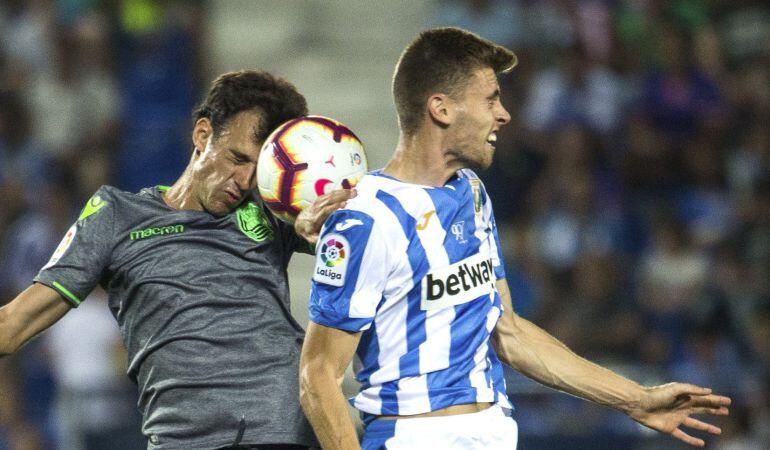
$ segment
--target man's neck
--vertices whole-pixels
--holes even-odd
[[[440,134],[427,131],[422,131],[410,136],[401,133],[397,146],[391,159],[383,170],[384,174],[404,182],[429,186],[442,186],[462,167],[447,160]]]
[[[180,177],[166,192],[162,194],[162,198],[167,205],[173,209],[203,211],[202,207],[193,194],[193,188],[191,167],[189,165]]]

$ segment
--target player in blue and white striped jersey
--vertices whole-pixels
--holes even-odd
[[[324,449],[354,449],[360,447],[340,387],[345,370],[356,352],[362,363],[356,377],[363,385],[352,403],[365,414],[366,428],[361,446],[366,449],[514,449],[518,438],[516,423],[503,412],[509,407],[498,359],[538,382],[620,410],[642,424],[697,446],[704,443],[679,429],[682,425],[715,434],[721,430],[689,416],[696,413],[726,414],[731,399],[711,394],[711,390],[676,382],[648,389],[577,356],[545,331],[516,315],[512,309],[491,203],[473,170],[491,165],[497,131],[511,119],[501,102],[497,74],[513,67],[517,59],[510,51],[457,28],[441,28],[425,31],[403,52],[394,74],[393,89],[401,133],[393,158],[382,171],[366,175],[357,186],[358,195],[327,219],[318,242],[310,305],[310,320],[300,362],[300,392],[302,405]]]
[[[374,415],[409,415],[423,413],[457,404],[482,402],[508,404],[500,364],[491,348],[489,337],[501,313],[501,302],[494,286],[496,280],[505,277],[491,205],[480,181],[471,170],[463,169],[443,187],[430,187],[400,182],[379,172],[366,175],[357,187],[358,196],[349,202],[347,208],[332,214],[321,234],[314,275],[309,317],[316,323],[354,332],[364,331],[358,351],[363,366],[357,377],[364,387],[353,403],[359,410]]]

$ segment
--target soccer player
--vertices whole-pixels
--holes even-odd
[[[546,332],[515,314],[512,308],[490,199],[474,172],[491,164],[497,131],[511,119],[501,102],[497,74],[512,69],[518,60],[510,51],[457,28],[440,28],[422,32],[402,53],[393,77],[393,92],[401,131],[395,154],[383,170],[366,175],[357,186],[358,196],[328,218],[319,238],[309,309],[310,321],[300,361],[300,401],[325,450],[360,448],[339,384],[344,372],[356,352],[362,365],[356,374],[362,389],[351,403],[362,412],[366,428],[361,446],[366,449],[508,449],[516,447],[518,433],[505,392],[500,360],[540,383],[622,411],[642,424],[696,446],[704,442],[685,433],[681,426],[717,434],[721,430],[690,416],[701,413],[725,415],[731,399],[711,394],[709,389],[678,383],[646,388],[579,357]]]
[[[355,194],[349,190],[336,191],[321,198],[299,216],[296,230],[275,219],[253,195],[258,152],[269,133],[284,121],[308,114],[305,99],[290,83],[261,71],[242,71],[221,75],[194,114],[191,160],[179,179],[170,187],[155,186],[130,194],[105,185],[91,198],[33,284],[0,310],[0,355],[10,353],[81,303],[98,283],[109,293],[109,307],[117,320],[128,352],[128,376],[138,384],[143,430],[152,449],[246,447],[250,445],[273,449],[306,448],[317,444],[298,402],[297,370],[303,330],[290,315],[286,267],[294,250],[310,251],[310,246],[297,232],[313,241],[327,215]]]

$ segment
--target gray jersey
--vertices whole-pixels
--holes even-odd
[[[292,443],[310,445],[316,443],[298,402],[298,359],[304,332],[290,314],[286,268],[293,251],[308,246],[288,225],[282,224],[255,202],[245,202],[238,210],[219,218],[204,212],[172,209],[164,203],[158,188],[148,188],[135,195],[104,186],[93,196],[35,281],[51,287],[76,307],[98,283],[109,293],[109,306],[119,325],[128,353],[128,375],[139,385],[139,407],[143,415],[143,430],[153,448],[212,448],[231,444],[243,429],[242,443]]]

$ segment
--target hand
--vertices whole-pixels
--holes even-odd
[[[339,189],[320,196],[310,205],[301,211],[294,224],[296,233],[311,244],[315,245],[317,241],[323,224],[330,214],[335,211],[346,206],[348,200],[354,198],[357,194],[356,189]]]
[[[640,423],[655,430],[668,434],[690,445],[701,447],[705,445],[703,440],[691,436],[680,429],[680,425],[717,435],[721,433],[720,428],[690,417],[694,414],[710,414],[722,416],[730,414],[727,407],[731,402],[730,398],[711,394],[711,389],[681,383],[671,383],[659,386],[646,388],[638,406],[628,412],[629,416]]]

